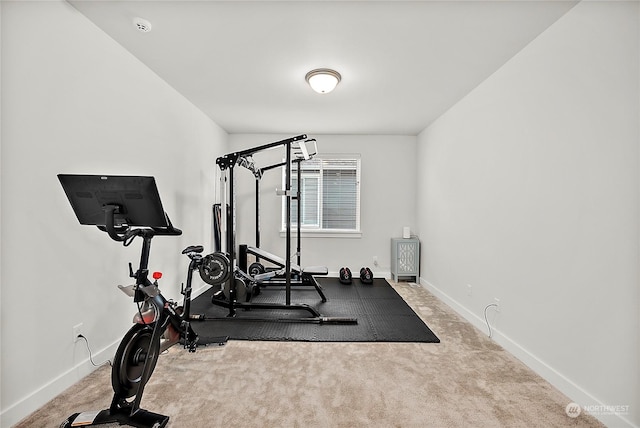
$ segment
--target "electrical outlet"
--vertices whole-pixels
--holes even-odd
[[[494,298],[494,304],[496,305],[495,308],[496,312],[500,312],[500,299],[498,298]]]
[[[73,326],[73,341],[74,343],[78,341],[79,340],[79,336],[84,336],[83,331],[83,323],[76,324],[78,325]]]
[[[467,284],[467,295],[470,296],[472,295],[472,286],[471,284]]]

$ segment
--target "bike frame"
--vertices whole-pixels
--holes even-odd
[[[135,279],[135,285],[127,287],[120,287],[126,294],[130,295],[139,306],[145,304],[153,308],[155,314],[153,323],[146,323],[143,316],[139,316],[138,323],[153,326],[150,342],[144,359],[144,363],[138,386],[133,401],[129,402],[126,396],[118,393],[114,386],[114,395],[109,409],[101,411],[90,423],[82,426],[94,426],[112,423],[116,423],[145,428],[165,427],[170,417],[141,409],[140,405],[145,386],[152,374],[158,354],[178,341],[169,341],[161,346],[161,337],[170,324],[179,334],[178,338],[184,338],[185,345],[191,352],[195,352],[197,336],[188,322],[190,303],[190,280],[188,280],[189,285],[185,291],[185,309],[180,315],[175,309],[175,304],[166,300],[158,287],[157,281],[153,282],[149,279],[148,265],[152,238],[159,235],[181,235],[181,231],[170,224],[165,228],[128,228],[124,230],[114,227],[113,217],[117,207],[105,206],[106,226],[99,229],[107,232],[112,239],[121,242],[127,247],[137,236],[143,238],[139,266],[135,274],[129,263],[130,276]],[[73,414],[60,427],[71,427],[81,414]],[[192,259],[188,276],[192,275],[193,260]],[[118,376],[114,365],[112,379]]]

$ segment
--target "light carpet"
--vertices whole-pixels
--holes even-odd
[[[142,408],[171,416],[168,427],[438,427],[603,427],[596,419],[584,412],[574,419],[566,415],[565,409],[570,400],[478,330],[460,317],[421,286],[409,283],[392,284],[397,291],[438,336],[442,343],[331,343],[231,341],[223,347],[208,347],[191,354],[177,346],[161,357],[143,396]],[[16,428],[55,427],[75,412],[108,408],[112,397],[109,367],[102,367],[60,395],[18,424]]]

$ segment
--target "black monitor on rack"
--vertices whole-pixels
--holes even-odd
[[[99,227],[106,227],[105,212],[105,207],[115,206],[114,217],[114,227],[119,228],[130,226],[161,228],[171,227],[163,208],[154,177],[144,176],[119,176],[61,174],[57,176],[80,223],[84,225],[95,225]]]

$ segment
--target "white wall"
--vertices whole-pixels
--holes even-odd
[[[3,99],[2,92],[2,56],[0,53],[0,167],[2,164],[2,104],[1,100]],[[2,362],[2,330],[0,327],[0,409],[2,409],[1,403],[3,403],[2,398],[1,378],[2,374],[1,372]],[[2,272],[2,247],[0,244],[0,310],[2,307],[2,288],[1,284]],[[0,50],[1,52],[2,40],[2,2],[0,2]],[[2,195],[0,191],[0,243],[2,236]],[[2,187],[2,175],[0,169],[0,190]]]
[[[630,415],[601,417],[612,426],[640,425],[640,360],[638,268],[639,138],[638,12],[636,3],[582,2],[417,138],[412,137],[317,135],[320,152],[362,154],[362,238],[304,238],[303,265],[325,264],[334,273],[344,264],[356,271],[365,264],[377,272],[389,272],[389,237],[399,236],[403,225],[418,231],[422,242],[422,282],[483,329],[482,309],[496,297],[501,298],[501,313],[491,318],[497,329],[497,340],[581,404],[631,405]],[[110,357],[132,317],[132,304],[114,285],[128,282],[126,263],[138,260],[139,244],[124,248],[93,227],[79,226],[57,181],[57,172],[155,175],[165,207],[183,237],[155,239],[150,268],[164,270],[163,290],[175,299],[186,265],[178,253],[186,244],[210,244],[210,204],[215,198],[213,160],[221,154],[290,136],[258,135],[227,135],[164,82],[63,1],[44,2],[1,2],[2,91],[0,243],[1,345],[1,426],[10,426],[91,370],[83,344],[72,344],[72,325],[82,322],[98,361]],[[272,190],[280,185],[280,172],[272,172],[263,179],[262,233],[264,247],[282,255],[285,241],[279,236],[280,202]],[[238,242],[253,240],[253,180],[248,172],[240,171]],[[372,256],[378,256],[380,267],[372,266]],[[123,158],[123,152],[141,159]]]
[[[390,269],[390,238],[401,236],[403,226],[415,227],[415,175],[416,167],[414,159],[417,138],[410,136],[326,135],[308,135],[317,139],[318,151],[326,154],[355,153],[361,155],[361,237],[303,237],[301,246],[302,266],[327,266],[331,274],[337,275],[341,267],[348,266],[356,276],[362,266],[370,267],[376,276],[388,276]],[[281,198],[275,194],[275,188],[281,188],[282,172],[278,169],[267,172],[261,180],[261,205],[260,210],[261,248],[284,257],[285,251],[285,239],[280,236],[281,224]],[[255,244],[255,180],[250,172],[242,168],[237,168],[238,183],[237,188],[237,243]],[[300,134],[295,132],[290,135],[272,135],[230,134],[230,146],[232,151],[258,146]],[[260,166],[275,163],[282,158],[284,151],[274,150],[254,156]],[[373,256],[378,256],[378,266],[373,265]],[[296,251],[295,239],[292,239],[292,251]]]
[[[484,331],[483,308],[499,297],[501,308],[499,315],[489,309],[490,319],[497,330],[496,340],[556,385],[581,406],[606,405],[630,406],[627,415],[595,415],[611,426],[640,426],[639,248],[639,75],[638,4],[634,2],[582,2],[418,136],[418,206],[419,232],[423,241],[422,282]]]
[[[170,298],[179,299],[179,285],[185,276],[187,263],[179,252],[189,244],[203,244],[210,249],[210,207],[215,195],[215,158],[226,152],[227,134],[146,67],[65,2],[58,1],[41,2],[2,2],[2,174],[1,249],[2,427],[13,424],[92,370],[84,343],[73,343],[72,327],[81,322],[98,362],[112,357],[118,342],[129,327],[136,306],[115,285],[129,283],[127,262],[139,262],[139,241],[126,249],[93,227],[79,225],[55,174],[62,173],[155,175],[164,207],[176,227],[184,229],[182,237],[157,237],[152,246],[150,268],[166,273],[160,285]]]

